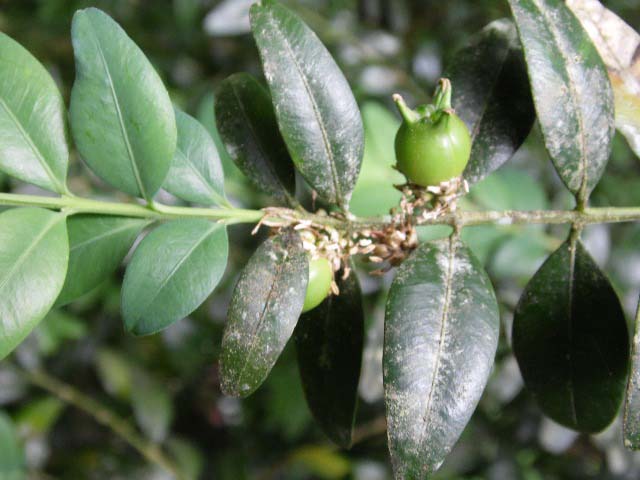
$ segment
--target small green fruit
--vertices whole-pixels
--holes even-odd
[[[302,313],[307,312],[318,306],[327,296],[330,290],[333,277],[332,270],[330,263],[326,258],[318,258],[310,260],[309,265],[309,279],[303,308]]]
[[[407,178],[411,182],[424,187],[437,185],[461,175],[467,165],[471,151],[471,140],[469,132],[465,124],[453,111],[450,106],[450,83],[444,80],[436,96],[438,102],[434,105],[422,106],[415,111],[409,109],[399,95],[394,98],[404,118],[395,140],[395,148],[397,160],[397,167]]]

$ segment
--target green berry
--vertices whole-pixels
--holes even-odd
[[[398,170],[402,172],[410,182],[425,187],[438,185],[462,174],[468,162],[471,151],[471,140],[469,132],[465,124],[452,110],[450,104],[450,83],[446,80],[441,82],[440,90],[436,92],[436,105],[419,106],[415,111],[408,108],[400,96],[394,98],[403,116],[404,120],[396,135],[395,146]]]
[[[303,308],[302,313],[307,312],[318,306],[326,298],[330,291],[333,274],[330,262],[325,258],[318,258],[316,259],[311,259],[309,263],[309,279]]]

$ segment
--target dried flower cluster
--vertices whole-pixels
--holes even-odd
[[[423,187],[411,183],[400,185],[395,187],[403,193],[399,208],[392,211],[394,222],[398,223],[410,221],[418,225],[427,221],[436,219],[446,214],[455,212],[457,208],[457,199],[469,192],[468,182],[461,177],[457,177],[441,183],[437,186]]]
[[[263,225],[269,226],[275,234],[284,228],[292,228],[299,232],[304,248],[312,258],[324,257],[328,259],[335,274],[342,270],[343,279],[347,277],[351,270],[349,258],[355,255],[363,255],[371,262],[383,266],[371,274],[381,274],[400,264],[418,244],[417,225],[455,211],[458,198],[468,192],[468,183],[461,178],[454,178],[437,186],[425,188],[411,184],[396,186],[403,194],[399,207],[391,211],[392,218],[390,222],[375,228],[355,228],[358,224],[345,222],[354,229],[340,230],[323,222],[301,217],[298,212],[285,208],[271,207],[265,209],[265,216],[254,229],[254,233]],[[322,217],[346,218],[341,214],[329,214],[320,209],[314,215]],[[331,289],[334,294],[339,294],[337,283],[333,280]]]

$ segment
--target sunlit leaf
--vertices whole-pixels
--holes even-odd
[[[640,35],[634,29],[606,7],[599,0],[567,0],[567,4],[576,15],[591,38],[608,69],[614,93],[616,126],[620,132],[624,134],[635,153],[640,157],[640,61],[637,55],[640,44]]]

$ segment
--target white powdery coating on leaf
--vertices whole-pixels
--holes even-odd
[[[384,375],[390,445],[395,472],[401,477],[429,474],[437,469],[458,438],[476,406],[489,374],[497,344],[498,322],[496,301],[486,275],[472,261],[465,246],[455,241],[451,250],[448,239],[421,246],[399,270],[390,294],[385,328]]]
[[[363,150],[363,127],[359,112],[348,83],[329,53],[312,31],[298,19],[280,7],[269,6],[256,10],[254,17],[254,32],[261,54],[264,72],[272,93],[276,112],[286,144],[298,168],[313,187],[323,197],[332,202],[347,202],[355,185],[360,168]]]
[[[606,71],[601,64],[594,48],[586,48],[580,37],[586,37],[578,21],[562,2],[556,5],[546,0],[530,0],[538,12],[533,12],[521,6],[519,2],[511,1],[512,7],[524,45],[536,105],[547,148],[561,177],[574,194],[584,188],[587,194],[594,188],[603,172],[610,153],[610,141],[613,135],[613,97]],[[588,57],[582,56],[586,50]]]
[[[281,237],[274,237],[266,242],[255,252],[242,274],[234,291],[228,315],[228,321],[222,344],[222,381],[225,391],[238,395],[246,395],[259,386],[271,369],[292,333],[303,304],[306,291],[307,265],[306,253],[298,246],[289,242]]]

